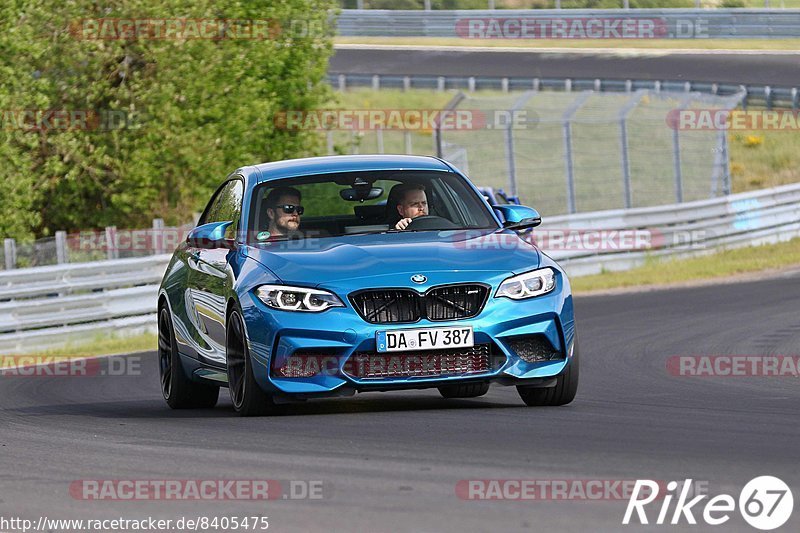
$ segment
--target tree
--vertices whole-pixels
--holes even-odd
[[[0,114],[0,185],[0,235],[19,237],[48,235],[59,229],[73,230],[112,225],[127,227],[146,225],[157,215],[172,223],[185,222],[204,205],[213,189],[237,166],[317,153],[321,147],[317,133],[283,130],[275,126],[273,115],[285,110],[307,110],[323,106],[332,96],[324,79],[332,47],[331,0],[284,0],[259,6],[254,3],[234,3],[227,7],[216,7],[212,1],[128,0],[102,5],[92,0],[52,1],[7,0],[0,8]]]

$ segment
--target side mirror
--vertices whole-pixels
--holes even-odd
[[[225,238],[225,233],[229,226],[233,224],[232,220],[224,222],[217,222],[205,224],[192,229],[189,233],[186,240],[187,244],[191,247],[205,249],[230,248],[230,241]]]
[[[503,226],[508,229],[515,230],[520,230],[532,228],[539,226],[542,222],[541,217],[537,210],[530,207],[519,205],[508,204],[493,206],[493,208],[503,221]]]

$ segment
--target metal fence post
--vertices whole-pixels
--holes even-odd
[[[67,242],[67,235],[66,231],[56,231],[55,236],[56,252],[57,264],[63,264],[68,263]]]
[[[165,231],[165,225],[164,220],[160,218],[155,218],[152,222],[151,246],[154,254],[161,254],[165,253],[164,245],[165,241],[164,235]]]
[[[515,124],[515,118],[520,109],[524,106],[535,93],[534,91],[527,91],[517,99],[512,106],[504,129],[505,151],[507,166],[509,186],[510,195],[517,196],[516,164],[513,134],[513,128]]]
[[[405,129],[404,134],[404,143],[405,153],[408,154],[413,154],[413,150],[411,132]]]
[[[10,270],[15,269],[17,265],[16,248],[16,244],[15,239],[11,238],[4,238],[4,249],[5,269]]]
[[[673,166],[675,185],[675,195],[677,203],[683,203],[683,186],[682,177],[681,158],[680,137],[679,135],[680,131],[678,127],[674,127],[672,131],[673,157]],[[689,105],[693,98],[690,95],[683,98],[679,104],[678,109],[685,109]]]
[[[372,78],[372,89],[375,90],[379,90],[380,88],[380,76],[378,75],[373,75]]]
[[[576,197],[574,177],[574,167],[572,153],[572,133],[571,122],[574,115],[582,105],[591,95],[593,91],[585,91],[576,99],[564,113],[562,117],[562,123],[566,178],[567,204],[568,213],[572,214],[577,211],[576,204]]]
[[[683,203],[682,175],[680,147],[679,129],[675,127],[672,132],[673,150],[673,165],[675,184],[675,194],[677,203]]]
[[[632,188],[630,168],[627,122],[628,116],[639,103],[646,93],[646,90],[639,90],[634,97],[624,104],[620,111],[619,118],[621,149],[621,165],[623,177],[623,199],[625,208],[631,208],[633,203],[632,200]]]
[[[327,154],[330,155],[334,154],[334,146],[333,133],[330,129],[326,133],[326,142]]]
[[[721,143],[720,144],[722,152],[721,154],[722,168],[723,195],[731,195],[731,180],[729,164],[728,139],[726,130],[720,129],[719,134]]]
[[[624,205],[626,209],[630,209],[632,206],[632,196],[630,170],[630,166],[628,150],[627,119],[627,113],[621,117],[620,122],[621,162],[623,177],[623,185]]]
[[[383,133],[384,133],[382,128],[378,128],[376,131],[377,149],[379,154],[384,154],[384,138]]]
[[[343,93],[346,89],[346,75],[344,74],[339,74],[338,77],[338,90]]]
[[[646,93],[646,90],[639,90],[634,97],[624,104],[620,111],[619,118],[621,149],[621,164],[623,179],[623,198],[625,209],[631,208],[633,204],[632,197],[632,187],[630,169],[627,123],[628,116],[639,103]]]
[[[110,226],[105,228],[105,237],[106,243],[107,259],[114,259],[118,258],[118,249],[116,241],[116,226]]]
[[[433,132],[434,148],[437,157],[442,158],[443,156],[443,144],[441,126],[444,116],[447,112],[455,109],[465,97],[464,92],[459,92],[453,97],[439,114],[439,120],[436,121],[436,125]]]

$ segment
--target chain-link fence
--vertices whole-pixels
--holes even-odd
[[[442,127],[409,131],[327,131],[329,153],[385,153],[436,154],[453,163],[481,186],[501,188],[538,208],[547,215],[660,205],[710,198],[731,193],[726,129],[702,122],[703,117],[716,120],[720,112],[726,112],[742,104],[744,92],[724,96],[694,92],[677,92],[641,89],[628,93],[530,91],[498,94],[460,93],[448,104],[446,114],[455,115],[460,113],[471,122],[467,127],[449,124],[445,113],[438,119]],[[684,123],[682,112],[690,119]]]
[[[619,208],[640,207],[710,198],[730,192],[727,140],[723,130],[695,121],[681,122],[681,111],[690,111],[689,118],[706,115],[711,118],[720,110],[730,110],[741,103],[742,94],[724,97],[694,93],[675,93],[640,90],[632,94],[612,94],[587,91],[579,93],[529,92],[515,96],[485,98],[461,95],[455,109],[481,110],[491,117],[505,109],[507,120],[504,128],[494,124],[492,129],[451,130],[443,129],[440,133],[448,151],[463,148],[472,180],[486,186],[503,187],[530,203],[537,204],[546,215]]]

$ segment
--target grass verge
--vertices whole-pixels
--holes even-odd
[[[641,267],[623,272],[608,272],[595,275],[571,278],[572,290],[577,294],[616,289],[638,287],[654,287],[679,284],[707,280],[718,280],[744,274],[785,269],[794,266],[800,266],[800,237],[781,243],[719,251],[715,254],[693,258],[662,260],[653,259]]]
[[[106,336],[97,335],[90,340],[78,342],[71,342],[57,348],[51,348],[26,355],[51,359],[67,359],[132,353],[146,351],[155,351],[157,347],[157,335],[153,333],[145,333],[136,335],[124,336],[113,334]]]

